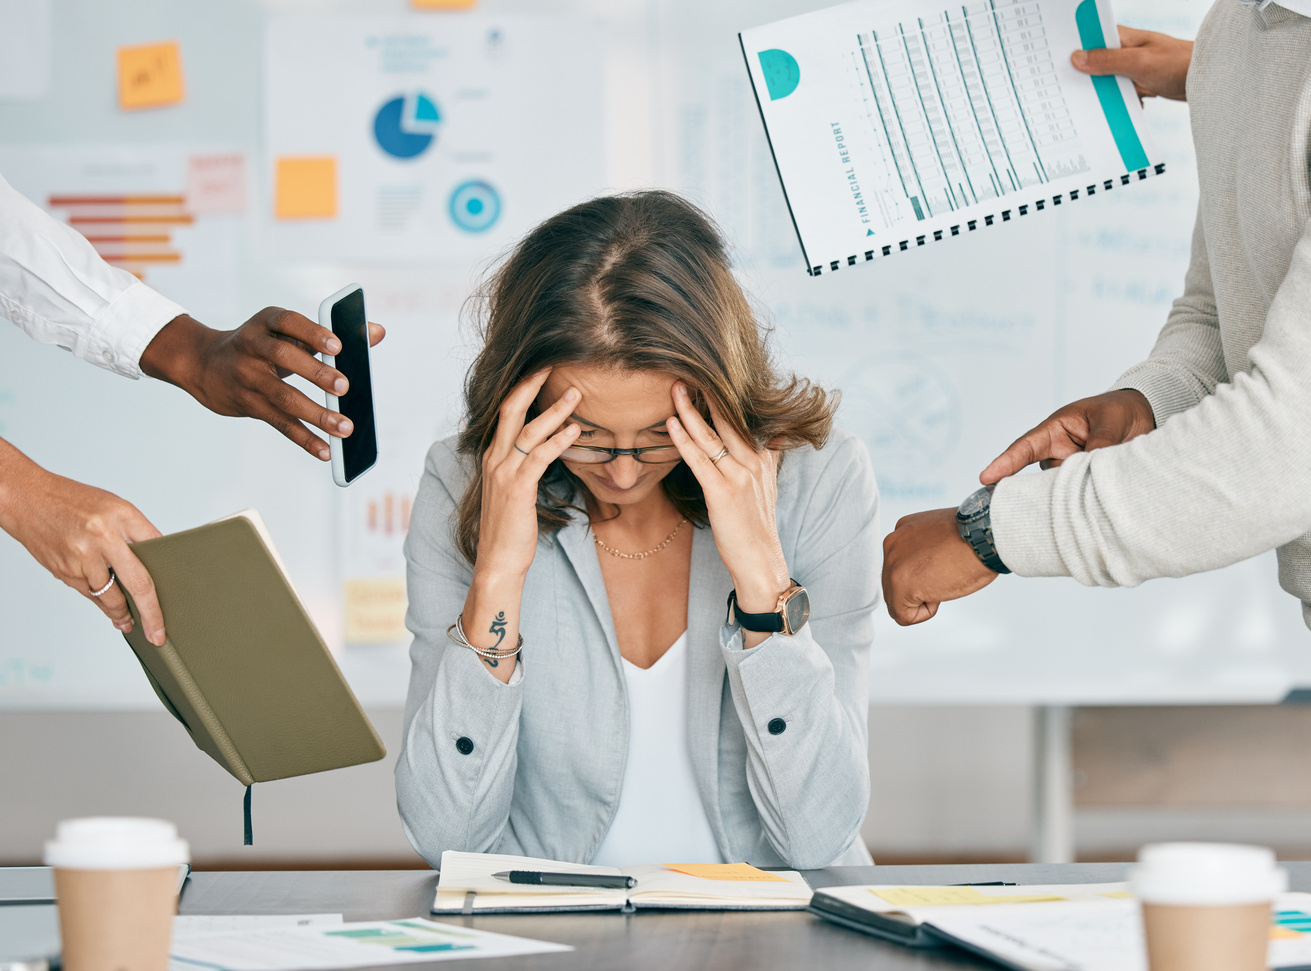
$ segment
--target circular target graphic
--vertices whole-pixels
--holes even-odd
[[[458,227],[468,232],[482,232],[493,226],[499,217],[501,206],[499,195],[491,185],[482,181],[467,181],[456,188],[450,197],[449,210],[451,218]]]

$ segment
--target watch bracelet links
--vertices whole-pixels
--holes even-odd
[[[1008,574],[1012,571],[1004,564],[997,550],[990,526],[979,522],[968,525],[958,522],[958,530],[983,564],[994,572],[1000,574]]]

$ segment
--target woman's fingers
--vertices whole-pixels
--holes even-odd
[[[684,430],[699,447],[712,457],[718,454],[726,445],[705,421],[693,405],[686,387],[680,382],[674,386],[674,402]]]
[[[501,405],[497,429],[489,452],[497,459],[503,458],[513,450],[513,444],[523,429],[527,411],[550,374],[550,369],[543,369],[520,382],[510,393]]]
[[[702,446],[691,437],[677,417],[670,417],[666,423],[666,427],[681,456],[691,469],[702,487],[706,488],[717,479],[722,479],[715,464],[710,461],[711,457]]]
[[[579,424],[571,423],[553,436],[531,449],[520,466],[520,471],[532,477],[534,481],[539,480],[551,463],[558,459],[568,447],[576,441],[581,430]]]
[[[708,398],[707,402],[714,425],[714,432],[733,457],[744,466],[750,467],[758,452],[751,443],[742,438],[728,422],[724,421],[721,413],[713,401]]]
[[[581,396],[577,389],[571,387],[559,399],[536,418],[523,427],[522,432],[515,438],[515,443],[522,451],[531,451],[554,434],[571,414]]]

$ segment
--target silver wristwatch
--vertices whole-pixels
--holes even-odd
[[[997,551],[990,522],[990,502],[995,486],[989,485],[970,495],[959,506],[956,516],[958,530],[961,536],[972,548],[982,563],[996,573],[1003,574],[1011,572],[1002,561]]]

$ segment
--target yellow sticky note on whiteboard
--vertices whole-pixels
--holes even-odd
[[[276,160],[274,210],[277,219],[319,219],[334,218],[337,214],[337,159],[332,156],[315,156],[311,157],[281,157]]]
[[[697,877],[713,880],[747,882],[788,882],[785,878],[744,863],[718,864],[683,864],[677,865],[665,863],[661,865],[667,869]]]
[[[1059,896],[1043,895],[1003,894],[994,895],[985,894],[971,886],[910,886],[896,887],[871,888],[870,892],[896,907],[975,905],[1029,903],[1059,901],[1065,899]]]
[[[180,46],[175,40],[144,45],[120,47],[117,52],[119,104],[125,111],[179,104],[184,100],[185,92]]]

